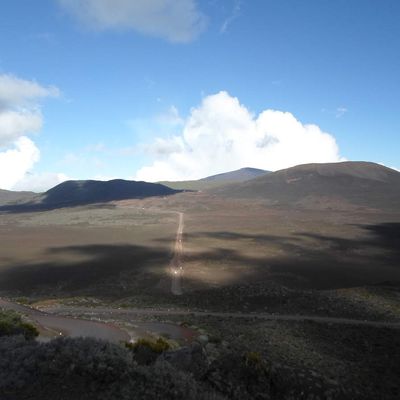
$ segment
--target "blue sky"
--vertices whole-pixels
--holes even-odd
[[[249,166],[274,170],[306,162],[325,162],[346,160],[369,160],[400,169],[400,2],[396,0],[197,0],[2,0],[0,16],[0,188],[44,190],[64,179],[115,178],[154,180],[165,179],[191,179],[242,167]]]

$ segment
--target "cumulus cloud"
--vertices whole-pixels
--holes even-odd
[[[6,145],[15,140],[21,136],[39,131],[42,126],[42,117],[40,111],[33,111],[23,110],[17,111],[7,110],[0,113],[0,146]]]
[[[234,97],[223,91],[204,98],[200,106],[192,109],[189,117],[185,120],[181,134],[167,138],[158,138],[151,146],[155,147],[153,164],[140,168],[134,179],[150,181],[198,179],[209,175],[245,167],[252,167],[270,170],[276,170],[304,163],[317,162],[334,162],[342,160],[334,136],[324,132],[317,125],[300,123],[290,112],[266,110],[257,115],[252,113]]]
[[[20,191],[24,191],[43,192],[65,181],[70,179],[68,176],[62,173],[50,173],[46,172],[42,173],[33,173],[27,172],[12,188],[13,190]]]
[[[194,39],[205,29],[206,23],[206,17],[197,9],[196,0],[58,0],[61,5],[82,22],[98,29],[117,30],[133,30],[142,34],[163,38],[173,42],[188,42]]]
[[[24,80],[11,75],[4,74],[0,76],[0,188],[7,189],[12,189],[26,174],[40,158],[40,153],[34,142],[26,136],[40,131],[43,123],[43,119],[38,102],[43,98],[48,97],[54,97],[59,95],[59,90],[54,87],[44,87],[33,81]]]
[[[20,137],[15,142],[12,148],[0,153],[0,188],[5,189],[12,189],[17,182],[24,178],[26,172],[30,170],[40,157],[40,152],[32,140],[26,137]]]
[[[60,93],[58,89],[54,86],[44,87],[33,81],[24,80],[8,74],[0,75],[0,110],[16,107],[28,106],[32,106],[31,102],[36,101],[40,98],[49,97],[57,97]]]

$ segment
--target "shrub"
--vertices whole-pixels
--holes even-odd
[[[6,310],[8,311],[0,311],[0,336],[23,335],[27,339],[32,339],[36,337],[39,333],[37,329],[32,325],[23,321],[20,315],[16,312]]]
[[[128,343],[127,342],[126,347],[134,351],[141,347],[146,347],[153,351],[154,352],[160,354],[165,351],[170,349],[170,345],[169,344],[166,340],[161,337],[156,340],[144,339],[146,338],[138,339],[136,342],[132,343]]]
[[[165,351],[169,350],[171,346],[169,344],[166,340],[160,337],[156,340],[145,339],[145,338],[137,340],[135,343],[126,343],[126,347],[132,351],[135,359],[139,364],[144,365],[149,365],[154,363],[157,359],[159,355]]]
[[[140,366],[133,360],[132,352],[121,346],[97,340],[86,338],[73,339],[67,338],[60,338],[47,343],[25,340],[22,336],[0,337],[0,386],[1,400],[41,400],[46,399],[69,400],[148,400],[152,399],[175,400],[204,400],[221,399],[216,394],[208,392],[189,375],[175,370],[170,364],[163,362],[150,366]]]

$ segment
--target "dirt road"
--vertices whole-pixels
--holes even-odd
[[[182,256],[183,254],[183,239],[184,217],[184,213],[178,211],[179,219],[178,226],[174,248],[174,254],[170,264],[171,280],[171,292],[175,295],[182,295],[181,278],[182,280],[183,270]]]
[[[0,299],[0,308],[17,311],[25,315],[39,326],[40,334],[40,339],[49,339],[60,336],[79,337],[91,337],[105,340],[117,343],[121,341],[129,341],[130,337],[127,333],[115,326],[108,323],[85,320],[76,318],[59,316],[40,311],[36,309],[7,301],[8,300]]]
[[[278,314],[256,313],[215,312],[182,310],[166,310],[144,309],[137,309],[133,308],[125,309],[116,309],[104,307],[98,307],[94,308],[84,307],[58,306],[48,310],[52,313],[81,313],[98,314],[111,313],[115,315],[119,314],[128,315],[141,315],[164,316],[172,315],[181,316],[190,315],[188,316],[227,318],[238,319],[247,319],[277,321],[295,321],[293,322],[312,321],[321,323],[332,324],[355,325],[361,326],[383,327],[400,329],[400,322],[395,322],[373,321],[334,317],[327,317],[303,315],[286,315]]]

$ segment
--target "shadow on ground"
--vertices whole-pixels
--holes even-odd
[[[88,245],[84,246],[74,246],[48,249],[43,258],[56,256],[57,261],[47,261],[40,263],[28,264],[10,264],[0,269],[0,290],[4,292],[19,292],[25,295],[30,295],[36,293],[51,295],[63,293],[72,295],[77,292],[82,291],[98,296],[111,295],[118,296],[133,289],[139,293],[154,287],[162,276],[162,268],[157,267],[166,265],[170,257],[170,251],[165,249],[128,245]]]
[[[94,245],[51,248],[43,255],[45,261],[28,265],[14,262],[5,264],[0,269],[0,291],[5,294],[29,296],[36,295],[47,297],[89,295],[105,298],[123,299],[127,297],[144,296],[155,301],[192,305],[207,308],[217,308],[223,305],[235,309],[245,304],[259,308],[267,304],[282,307],[287,303],[290,296],[301,293],[302,300],[296,300],[296,308],[312,309],[318,302],[316,290],[377,285],[400,287],[400,252],[398,244],[400,231],[400,224],[364,225],[367,235],[354,240],[301,233],[286,237],[250,235],[227,232],[201,232],[186,238],[205,236],[229,241],[254,239],[267,247],[272,243],[284,249],[281,255],[252,257],[235,249],[222,247],[198,253],[184,253],[184,262],[186,267],[183,278],[184,296],[173,297],[170,293],[170,278],[168,268],[171,253],[168,248],[125,245]],[[190,274],[191,262],[201,266],[205,262],[211,268],[219,268],[221,260],[233,278],[229,282],[213,286],[202,281],[200,275]]]
[[[281,251],[280,256],[268,257],[254,257],[244,256],[240,251],[230,248],[220,248],[200,254],[189,254],[185,256],[186,260],[191,261],[198,259],[230,262],[255,268],[262,275],[268,270],[275,281],[285,285],[306,289],[331,289],[364,285],[385,284],[400,284],[400,223],[383,223],[385,224],[367,225],[360,226],[366,234],[353,239],[321,235],[305,232],[298,232],[288,236],[260,235],[243,234],[236,232],[202,232],[186,235],[186,239],[201,237],[223,240],[228,242],[245,240],[245,246],[251,248],[251,242],[264,246],[266,255],[268,251],[268,246],[273,245],[278,247]]]

